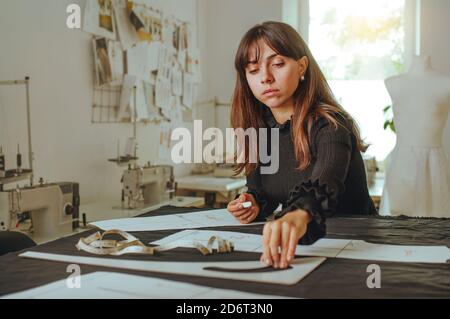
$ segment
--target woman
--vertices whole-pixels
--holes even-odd
[[[274,220],[265,224],[263,234],[263,252],[261,260],[277,268],[286,268],[295,255],[295,249],[298,243],[309,244],[326,235],[325,217],[335,212],[341,214],[375,214],[376,210],[368,193],[364,164],[360,152],[366,149],[361,139],[357,126],[335,99],[318,65],[307,46],[298,33],[289,25],[278,22],[266,22],[250,29],[241,40],[235,59],[237,78],[232,105],[231,122],[234,128],[260,128],[279,129],[279,170],[273,174],[261,174],[261,163],[252,163],[245,153],[245,163],[238,164],[238,172],[244,171],[247,177],[247,192],[228,204],[228,210],[243,223],[264,220],[282,203],[282,211],[274,213]],[[244,202],[251,202],[252,206],[247,208]]]

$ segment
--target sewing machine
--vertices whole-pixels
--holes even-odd
[[[123,174],[122,179],[122,208],[133,209],[156,205],[163,202],[172,199],[175,191],[175,182],[174,178],[173,167],[168,165],[152,165],[148,164],[144,167],[136,166],[133,168],[129,167]]]
[[[0,191],[0,230],[17,230],[21,222],[25,219],[23,215],[28,215],[31,217],[32,231],[34,237],[50,239],[69,234],[78,227],[79,207],[80,200],[79,195],[79,184],[68,182],[45,184],[41,181],[39,185]]]

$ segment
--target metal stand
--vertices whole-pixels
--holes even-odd
[[[25,85],[26,91],[26,97],[27,119],[28,141],[28,150],[29,168],[31,172],[30,177],[30,186],[33,186],[33,182],[34,178],[33,173],[33,165],[34,155],[32,149],[31,125],[30,102],[30,98],[29,87],[30,77],[28,76],[23,80],[14,80],[0,81],[0,85]]]

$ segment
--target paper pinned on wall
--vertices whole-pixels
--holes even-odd
[[[150,121],[160,121],[162,118],[160,114],[160,111],[158,107],[156,107],[154,97],[154,85],[151,84],[146,82],[143,82],[144,94],[145,94],[147,110],[148,110],[149,118]]]
[[[148,120],[149,116],[146,98],[144,89],[143,85],[143,81],[137,81],[136,84],[136,114],[137,120]],[[134,107],[134,99],[131,100],[132,104],[133,109]]]
[[[123,57],[123,52],[120,43],[116,41],[106,39],[106,38],[93,38],[94,58],[96,81],[96,85],[101,86],[105,85],[116,86],[121,85],[123,81],[124,70]]]
[[[96,85],[101,86],[112,83],[112,69],[108,47],[108,42],[106,38],[102,37],[103,38],[97,38],[93,39],[94,55],[94,59],[96,79]]]
[[[188,54],[187,61],[187,72],[188,72],[193,75],[192,76],[192,81],[195,83],[200,83],[201,81],[201,74],[200,63],[199,58],[200,54],[198,49],[195,49],[191,48]]]
[[[168,47],[164,45],[160,45],[159,49],[158,62],[158,67],[157,74],[159,78],[171,79],[170,78],[170,74],[173,62],[173,48],[168,48]]]
[[[133,116],[133,111],[130,107],[131,103],[130,103],[133,96],[134,88],[136,84],[137,80],[136,76],[125,74],[120,97],[120,100],[118,117],[120,120],[131,119]]]
[[[170,106],[171,100],[170,102],[171,92],[171,84],[169,79],[162,77],[158,76],[156,80],[155,95],[155,105],[160,108],[163,109],[170,110]],[[166,113],[167,115],[167,110]]]
[[[150,83],[154,83],[151,77],[151,74],[148,65],[150,48],[148,42],[141,42],[136,45],[132,47],[127,50],[127,72],[129,75],[133,75],[142,80]]]
[[[186,107],[191,108],[193,107],[193,104],[195,96],[195,84],[193,80],[193,78],[191,74],[184,72],[183,77],[183,98],[182,102]]]
[[[259,261],[217,262],[170,262],[146,261],[122,259],[87,257],[64,255],[33,252],[29,251],[18,255],[24,258],[30,258],[96,266],[114,268],[164,273],[187,275],[201,277],[226,279],[285,285],[292,285],[297,283],[308,275],[315,269],[321,265],[326,259],[322,257],[314,257],[294,259],[290,265],[290,268],[276,271]]]
[[[180,50],[178,53],[177,59],[180,66],[182,70],[184,70],[186,69],[187,57],[187,52],[184,48],[184,50]]]
[[[139,39],[135,30],[129,20],[128,10],[126,6],[127,2],[122,0],[113,0],[113,6],[116,19],[117,23],[117,27],[119,38],[124,50],[128,49],[139,42]],[[88,3],[92,1],[87,1]]]
[[[169,280],[121,273],[109,272],[93,272],[95,273],[81,274],[81,280],[82,284],[79,288],[75,289],[67,287],[67,278],[35,288],[4,296],[2,299],[142,299],[170,299],[174,298],[185,299],[207,299],[211,298],[232,299],[268,299],[283,298],[279,296],[248,293],[234,290],[214,288]]]
[[[135,30],[140,41],[160,41],[161,37],[161,14],[157,12],[150,7],[141,4],[136,2],[129,2],[130,5],[129,10],[129,21]]]
[[[182,107],[181,102],[181,97],[177,96],[174,96],[174,102],[172,105],[171,120],[172,126],[181,125],[183,121]]]
[[[171,73],[171,77],[172,91],[173,95],[177,96],[181,96],[183,93],[183,77],[181,69],[175,66],[172,69]]]
[[[173,16],[164,16],[162,22],[162,41],[165,45],[165,46],[169,48],[176,49],[174,46],[174,41],[173,37],[174,33],[174,20]]]
[[[157,71],[158,69],[161,44],[160,42],[154,42],[156,41],[149,43],[148,55],[147,59],[148,63],[147,67],[149,72]]]
[[[83,30],[98,36],[103,37],[114,40],[117,38],[116,34],[116,30],[112,0],[89,0],[91,1],[86,1],[84,13],[84,19]]]
[[[111,85],[113,86],[122,85],[123,81],[124,71],[124,56],[120,42],[109,40],[108,43],[108,51],[110,62],[111,60],[112,78]]]

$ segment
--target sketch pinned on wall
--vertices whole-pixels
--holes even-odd
[[[101,37],[103,38],[94,38],[93,43],[94,59],[96,79],[96,85],[101,86],[108,85],[113,86],[117,86],[122,84],[124,72],[124,65],[123,61],[124,57],[122,48],[119,42]]]
[[[152,40],[152,36],[150,32],[148,25],[146,25],[147,19],[146,21],[145,16],[142,11],[141,9],[139,13],[135,6],[131,9],[129,9],[129,19],[131,23],[135,29],[137,33],[138,37],[140,41],[150,41]]]
[[[140,42],[126,51],[127,71],[128,74],[136,76],[138,79],[149,82],[154,84],[154,81],[151,76],[151,72],[149,66],[149,62],[150,48],[148,42]]]
[[[109,0],[101,1],[91,0],[95,5],[87,5],[86,9],[93,21],[92,17],[98,14],[97,21],[102,27],[117,32],[119,41],[114,41],[106,37],[97,38],[94,43],[96,86],[93,90],[106,89],[114,86],[120,94],[120,102],[113,106],[109,106],[117,118],[112,121],[130,121],[133,117],[134,103],[131,99],[134,85],[136,85],[136,115],[139,120],[164,121],[175,119],[175,122],[184,121],[192,121],[192,108],[194,104],[197,84],[200,82],[199,55],[193,44],[192,31],[190,23],[179,20],[173,16],[167,17],[160,11],[138,1],[118,0]],[[107,20],[108,13],[111,19]]]
[[[182,96],[183,92],[183,76],[182,71],[179,67],[175,66],[174,66],[171,71],[172,94],[176,96]]]
[[[109,52],[108,51],[108,43],[106,38],[102,37],[102,38],[93,38],[94,55],[95,65],[96,83],[98,86],[102,86],[106,84],[110,84],[112,81],[112,70]]]
[[[162,20],[162,37],[161,41],[165,44],[166,47],[174,49],[176,48],[173,45],[173,39],[174,25],[174,21],[173,17],[169,17],[165,16]]]
[[[177,61],[179,64],[181,69],[184,70],[186,69],[187,59],[187,51],[188,50],[184,49],[179,51],[178,50]]]
[[[170,79],[172,64],[173,66],[173,48],[169,48],[165,45],[161,45],[160,47],[158,59],[158,65],[157,76],[160,78]]]
[[[191,34],[191,29],[189,24],[185,23],[184,23],[180,25],[179,40],[179,45],[178,50],[181,51],[187,50],[189,47],[189,38]]]
[[[130,120],[133,116],[133,110],[131,110],[131,104],[130,102],[133,96],[134,88],[137,81],[137,77],[128,74],[124,76],[124,79],[121,92],[118,116],[119,120]]]
[[[195,84],[193,80],[193,76],[186,72],[183,75],[183,97],[182,101],[183,105],[189,108],[192,108],[195,95]]]
[[[155,97],[155,105],[163,110],[168,108],[170,107],[171,85],[170,80],[166,78],[162,77],[158,77],[156,80]]]
[[[171,122],[173,126],[180,125],[183,121],[183,107],[181,101],[181,97],[179,96],[173,96],[172,108],[171,117]]]
[[[128,1],[128,9],[129,21],[133,26],[137,33],[138,37],[140,41],[160,41],[161,39],[162,28],[161,19],[161,15],[159,11],[145,5]]]
[[[144,89],[144,93],[146,98],[146,103],[148,111],[149,116],[148,120],[158,122],[163,119],[161,115],[160,110],[155,104],[154,95],[155,97],[155,86],[146,82],[143,82]]]
[[[143,120],[147,120],[149,119],[149,115],[146,98],[143,82],[144,81],[137,81],[136,84],[136,99],[132,98],[131,101],[132,109],[134,109],[134,104],[136,101],[136,118],[138,121]]]
[[[98,36],[103,37],[114,40],[117,38],[116,34],[116,30],[112,0],[90,0],[86,2],[84,13],[84,21],[83,30]]]
[[[129,16],[126,1],[122,0],[113,0],[113,6],[116,20],[117,24],[117,29],[120,42],[124,50],[128,49],[140,41],[135,30],[131,23],[129,21]]]
[[[120,42],[111,40],[108,40],[108,51],[109,59],[111,63],[111,71],[112,79],[110,85],[113,86],[121,85],[123,83],[124,69],[124,56]]]
[[[150,42],[148,49],[148,54],[147,58],[148,64],[148,70],[156,75],[156,71],[158,70],[160,51],[161,47],[161,43],[159,42]]]

